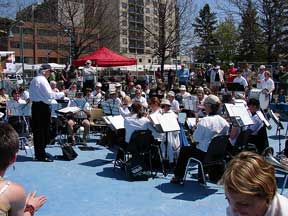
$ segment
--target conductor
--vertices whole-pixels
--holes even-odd
[[[50,106],[51,99],[59,99],[65,96],[63,92],[56,92],[52,91],[47,79],[50,75],[52,70],[51,66],[48,64],[42,64],[39,70],[39,74],[31,81],[29,90],[30,96],[32,103],[32,128],[34,144],[35,154],[35,159],[38,161],[49,162],[53,162],[53,158],[47,156],[45,149],[46,146],[49,142],[49,133],[50,119],[51,113]]]

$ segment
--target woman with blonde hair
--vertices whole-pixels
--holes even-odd
[[[288,214],[288,199],[277,193],[277,187],[274,172],[274,167],[270,164],[260,155],[250,152],[242,152],[235,157],[229,164],[220,182],[224,185],[225,194],[229,204],[227,211],[227,216],[238,216],[242,215],[253,216],[283,216]]]

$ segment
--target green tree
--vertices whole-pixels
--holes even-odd
[[[195,21],[193,25],[194,29],[195,35],[200,39],[199,46],[195,47],[195,49],[196,59],[200,62],[214,62],[216,61],[215,56],[215,48],[218,44],[214,34],[217,27],[216,26],[217,22],[216,13],[211,12],[209,4],[207,4],[199,11],[199,16],[195,18]]]
[[[215,33],[215,38],[217,39],[218,43],[217,51],[216,56],[221,62],[230,62],[235,60],[236,58],[237,52],[237,48],[239,44],[238,42],[239,40],[239,36],[237,32],[237,28],[232,18],[233,17],[229,17],[219,24]]]
[[[243,11],[241,18],[242,20],[239,26],[240,41],[239,52],[238,60],[241,61],[265,61],[266,57],[265,48],[265,46],[261,41],[263,38],[261,30],[259,26],[258,21],[257,11],[254,4],[252,0],[248,0],[246,5],[244,6]]]
[[[263,36],[264,42],[267,46],[267,61],[269,62],[276,61],[283,50],[279,48],[283,45],[283,43],[287,38],[288,32],[287,34],[288,12],[288,0],[258,0],[258,4],[260,17],[260,25],[263,30],[264,34]],[[285,54],[287,51],[285,49]]]

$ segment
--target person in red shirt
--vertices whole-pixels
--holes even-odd
[[[234,63],[230,63],[229,66],[230,66],[226,73],[226,82],[233,82],[234,78],[237,77],[237,69],[234,67]]]

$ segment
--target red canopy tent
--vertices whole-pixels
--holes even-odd
[[[137,62],[137,60],[133,58],[130,58],[117,54],[105,47],[102,47],[100,48],[94,52],[79,59],[73,61],[73,65],[78,66],[83,66],[87,60],[91,60],[93,66],[105,67],[124,66],[131,65],[135,65]]]

